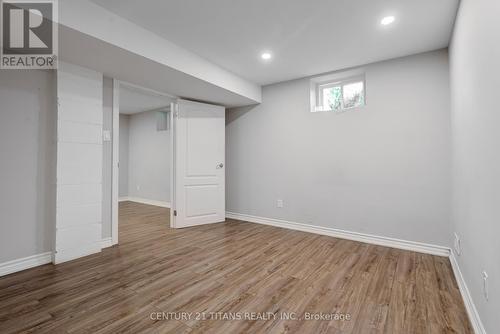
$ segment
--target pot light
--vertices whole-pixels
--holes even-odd
[[[393,16],[388,16],[384,17],[381,21],[381,24],[385,26],[392,24],[395,20],[395,17]]]
[[[269,52],[264,52],[261,54],[261,58],[264,60],[270,60],[272,58],[272,54]]]

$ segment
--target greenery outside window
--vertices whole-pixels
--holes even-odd
[[[365,105],[365,82],[364,76],[342,80],[336,80],[332,81],[315,83],[315,100],[314,107],[311,111],[317,112],[320,111],[331,111],[336,112],[345,111],[353,108],[360,107]]]

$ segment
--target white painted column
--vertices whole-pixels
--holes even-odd
[[[57,194],[54,263],[59,263],[77,258],[101,251],[102,215],[102,129],[103,120],[102,105],[103,78],[101,73],[66,63],[60,63],[57,73],[57,97],[58,103],[57,120],[58,124],[57,133],[57,179],[56,184]]]

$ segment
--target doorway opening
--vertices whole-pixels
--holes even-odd
[[[114,85],[114,101],[113,105],[114,127],[114,160],[117,159],[113,183],[114,203],[113,226],[113,244],[118,243],[118,237],[124,229],[132,230],[136,228],[143,230],[150,227],[144,226],[149,220],[143,218],[148,216],[155,217],[154,224],[166,227],[170,226],[172,201],[173,145],[173,127],[171,105],[176,100],[173,96],[115,80]]]
[[[133,217],[138,211],[148,215],[148,207],[156,212],[155,219],[161,229],[166,227],[181,228],[221,222],[225,222],[225,107],[180,99],[170,95],[113,79],[113,122],[112,140],[111,233],[112,246],[118,244],[120,219],[122,213],[128,212],[127,218]],[[143,222],[149,219],[139,219],[135,221]]]

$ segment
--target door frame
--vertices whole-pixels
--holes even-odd
[[[119,106],[120,86],[126,86],[155,94],[156,95],[163,96],[176,101],[179,98],[169,93],[158,91],[113,78],[113,105],[112,110],[113,114],[112,142],[112,196],[111,194],[112,202],[111,219],[112,231],[111,235],[112,241],[112,245],[118,244],[119,206],[119,115]],[[174,142],[175,138],[174,134],[175,124],[174,110],[172,108],[177,103],[171,103],[171,108],[169,115],[170,127],[170,161],[171,165],[170,172],[170,196],[171,200],[170,217],[170,227],[174,227],[174,216],[173,214],[175,206],[174,191],[174,171],[175,165]]]
[[[170,114],[171,134],[170,141],[171,163],[170,176],[171,194],[170,201],[171,205],[170,212],[170,228],[177,228],[176,223],[176,200],[175,196],[176,190],[175,172],[176,166],[176,139],[178,108],[177,98],[175,101],[171,102],[170,107],[171,110]]]

